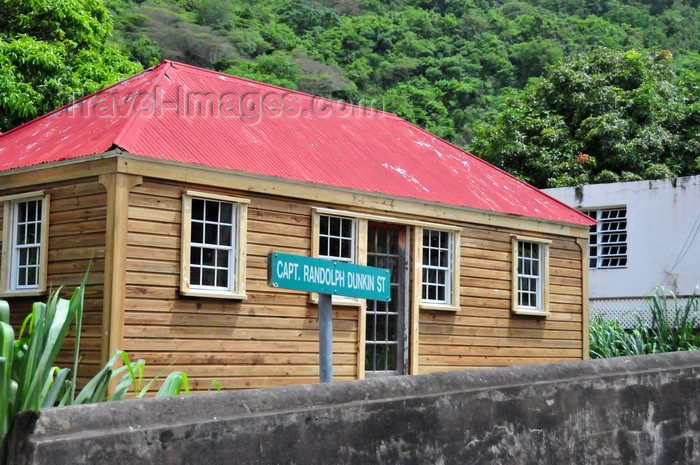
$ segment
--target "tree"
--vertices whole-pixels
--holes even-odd
[[[301,76],[298,64],[289,61],[287,55],[277,54],[272,55],[262,55],[257,57],[254,62],[242,60],[222,60],[213,64],[214,69],[229,74],[275,85],[289,89],[296,90],[298,80]]]
[[[532,82],[521,91],[513,91],[506,97],[504,106],[493,122],[482,124],[477,130],[477,136],[471,148],[474,153],[539,187],[549,187],[624,180],[690,175],[699,172],[696,163],[700,141],[697,72],[680,78],[671,70],[672,55],[668,52],[622,52],[599,48],[585,55],[562,61],[549,68],[546,77]]]
[[[107,38],[111,30],[111,22],[108,12],[99,0],[17,0],[0,2],[0,131],[5,131],[68,102],[75,96],[91,92],[113,83],[142,69],[139,64],[130,62],[118,49],[107,45]]]

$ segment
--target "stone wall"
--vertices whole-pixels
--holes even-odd
[[[700,351],[670,354],[412,376],[154,399],[41,410],[39,417],[28,413],[18,418],[8,442],[8,465],[145,464],[181,465],[258,464],[553,464],[700,464]]]

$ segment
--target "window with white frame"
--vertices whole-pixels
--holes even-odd
[[[318,257],[328,259],[350,263],[355,263],[356,235],[356,219],[326,215],[320,215],[318,232],[319,244]]]
[[[188,295],[239,298],[245,297],[245,248],[247,205],[248,201],[232,197],[188,191],[183,197],[181,293]]]
[[[449,305],[453,304],[454,254],[454,233],[450,231],[423,228],[422,233],[422,302],[428,304],[440,304]]]
[[[627,211],[626,207],[592,210],[586,210],[582,212],[599,222],[591,227],[589,239],[589,268],[624,268],[627,264]]]
[[[44,291],[46,286],[46,264],[48,232],[48,210],[49,196],[37,192],[0,198],[3,203],[3,240],[1,280],[0,292],[11,294],[33,294]]]
[[[548,285],[549,263],[549,241],[538,239],[520,238],[514,235],[513,242],[513,255],[514,259],[513,270],[513,309],[514,313],[539,315],[548,313]]]

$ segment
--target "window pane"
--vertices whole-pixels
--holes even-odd
[[[227,250],[218,250],[217,253],[217,264],[216,262],[217,267],[222,268],[228,268],[229,255],[229,251]]]
[[[352,220],[348,219],[341,219],[342,225],[342,231],[340,235],[343,237],[347,238],[352,236],[352,224],[353,224]]]
[[[17,245],[23,245],[27,244],[26,237],[26,225],[24,224],[19,224],[17,228],[17,237],[16,239]]]
[[[388,332],[387,337],[389,341],[397,341],[398,317],[396,314],[388,314],[387,317],[387,330]]]
[[[209,244],[218,244],[218,228],[216,224],[211,224],[207,223],[205,226],[205,232],[204,243]]]
[[[203,268],[202,271],[202,282],[201,284],[205,286],[214,286],[215,282],[215,270],[211,268]]]
[[[376,341],[386,341],[387,334],[386,329],[386,315],[377,315],[376,328]]]
[[[202,256],[203,254],[202,261],[203,265],[210,266],[214,266],[215,264],[215,250],[210,248],[203,248],[202,251],[203,251]]]
[[[220,226],[219,243],[220,245],[229,246],[232,244],[232,227],[230,226]]]
[[[199,244],[203,243],[204,233],[203,234],[204,227],[204,223],[197,223],[193,222],[191,226],[191,241]]]
[[[387,345],[386,368],[388,370],[396,370],[397,348],[395,344]]]
[[[376,358],[376,345],[367,345],[366,349],[365,364],[365,369],[369,371],[376,371],[376,367],[374,363]]]
[[[343,240],[342,243],[342,249],[340,255],[341,257],[348,258],[352,256],[352,242],[348,240]]]
[[[38,284],[37,274],[38,268],[34,266],[31,267],[27,269],[27,274],[26,285],[34,285]]]
[[[381,371],[386,370],[386,352],[385,354],[386,346],[384,345],[377,345],[376,348],[376,370]]]
[[[36,210],[37,206],[37,202],[35,201],[30,201],[26,203],[27,207],[27,213],[26,217],[28,222],[32,222],[36,221],[37,217]]]
[[[33,247],[26,250],[28,251],[27,255],[27,264],[30,265],[34,265],[34,266],[38,265],[38,255],[39,249],[35,247]]]
[[[217,281],[216,285],[219,287],[228,287],[228,274],[227,270],[223,269],[219,269],[217,272]]]
[[[221,202],[221,217],[220,222],[225,223],[232,224],[233,212],[233,204],[228,202]]]
[[[199,267],[191,267],[190,272],[190,284],[194,286],[198,286],[201,285],[201,268]]]
[[[204,220],[204,200],[200,199],[192,199],[192,220]]]
[[[329,256],[334,258],[338,258],[341,257],[340,250],[340,240],[336,238],[330,238],[329,241]]]
[[[191,247],[190,252],[190,263],[194,265],[198,265],[201,264],[201,257],[202,249],[199,247]]]
[[[375,324],[376,314],[372,313],[368,313],[366,320],[366,339],[370,341],[376,341]]]
[[[205,220],[208,222],[219,222],[219,202],[212,201],[208,199],[205,203]]]
[[[26,244],[34,244],[38,242],[37,240],[36,233],[36,224],[31,223],[26,226]]]

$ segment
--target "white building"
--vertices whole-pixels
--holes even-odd
[[[594,217],[599,223],[591,228],[589,255],[589,282],[590,314],[603,313],[608,316],[620,318],[627,326],[637,318],[630,310],[648,308],[643,298],[654,291],[655,287],[661,285],[671,290],[679,297],[690,297],[700,283],[700,175],[670,179],[589,185],[563,188],[545,189],[546,193]]]

